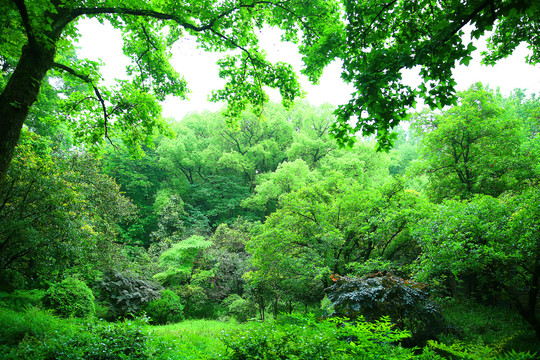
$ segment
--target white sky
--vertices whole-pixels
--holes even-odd
[[[183,39],[174,45],[172,63],[176,70],[186,79],[191,90],[188,100],[181,100],[170,97],[163,105],[163,116],[181,120],[188,112],[217,111],[224,105],[207,102],[207,100],[212,90],[221,88],[225,82],[219,78],[216,62],[223,54],[207,53],[199,49],[193,39]],[[494,67],[480,65],[480,52],[486,43],[482,42],[475,45],[480,49],[475,50],[474,57],[468,67],[458,66],[454,71],[454,77],[457,83],[457,90],[464,90],[479,81],[493,88],[500,88],[501,92],[506,95],[515,88],[527,89],[527,94],[540,93],[540,66],[534,67],[525,63],[525,56],[530,52],[523,44],[508,58],[502,60]],[[101,70],[107,84],[117,78],[125,78],[125,67],[129,60],[123,55],[121,34],[110,26],[100,24],[94,20],[85,20],[80,23],[81,34],[79,56],[94,60],[101,59],[105,65]],[[341,65],[334,61],[324,72],[319,85],[311,85],[305,76],[299,75],[303,90],[307,93],[306,98],[313,105],[328,103],[335,105],[347,103],[354,88],[340,81]],[[293,44],[279,43],[279,33],[270,31],[264,34],[262,46],[267,51],[270,61],[282,61],[290,63],[298,73],[301,68],[301,58]],[[409,84],[414,85],[419,82],[414,72],[409,71],[403,79]],[[273,101],[280,101],[277,91],[271,91],[270,96]]]

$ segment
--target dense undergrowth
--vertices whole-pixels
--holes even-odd
[[[0,355],[2,359],[226,359],[234,360],[245,359],[536,359],[534,353],[540,350],[532,331],[524,332],[522,321],[514,312],[467,302],[449,301],[443,305],[443,313],[449,324],[448,330],[422,348],[406,348],[400,344],[411,335],[407,330],[397,330],[387,317],[370,323],[361,319],[351,322],[338,318],[322,320],[311,314],[280,315],[277,319],[269,319],[264,322],[239,323],[233,318],[227,321],[207,320],[186,320],[180,323],[158,326],[150,325],[148,317],[112,322],[97,319],[93,317],[80,319],[59,317],[48,311],[32,305],[15,310],[3,302],[0,312]]]

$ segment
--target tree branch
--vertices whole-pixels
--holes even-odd
[[[72,10],[68,16],[61,22],[57,24],[56,28],[62,28],[79,16],[86,15],[101,15],[105,14],[128,15],[148,17],[160,20],[167,20],[175,22],[184,28],[198,32],[202,32],[210,29],[214,26],[216,22],[229,15],[237,11],[241,8],[254,8],[256,5],[265,4],[277,6],[281,3],[276,3],[269,1],[255,1],[251,4],[241,4],[224,11],[205,25],[198,26],[188,22],[181,17],[174,14],[164,13],[152,10],[137,9],[114,7],[79,8]]]
[[[103,113],[104,121],[104,136],[115,149],[116,147],[110,138],[108,132],[109,115],[106,106],[105,101],[100,92],[88,75],[84,75],[77,72],[73,69],[63,64],[55,62],[53,65],[54,67],[64,71],[82,80],[88,84],[92,87],[97,98],[97,99],[101,105]]]
[[[24,27],[28,38],[29,43],[32,47],[36,45],[36,42],[32,27],[31,26],[29,16],[24,0],[13,0],[21,16],[23,24]]]

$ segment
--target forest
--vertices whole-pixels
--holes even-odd
[[[0,303],[0,359],[396,359],[537,359],[540,353],[540,96],[519,87],[507,95],[480,82],[458,92],[451,73],[456,63],[468,64],[475,45],[464,43],[463,26],[473,25],[472,39],[492,30],[483,62],[490,65],[507,56],[523,41],[533,50],[527,61],[536,65],[540,60],[537,27],[540,8],[534,1],[300,1],[136,1],[97,0],[73,1],[0,1]],[[202,50],[228,53],[218,62],[225,87],[214,92],[211,99],[225,102],[221,112],[193,112],[179,120],[161,117],[161,103],[170,95],[186,99],[190,88],[170,62],[170,47],[184,35],[195,36]],[[356,87],[349,104],[315,106],[304,100],[294,68],[284,62],[272,63],[259,46],[256,30],[282,29],[282,40],[296,43],[305,65],[301,72],[315,84],[330,61],[342,60],[344,81]],[[100,74],[101,63],[77,57],[78,20],[81,16],[107,22],[124,35],[124,54],[133,61],[126,71],[130,79],[107,83]],[[421,82],[417,90],[402,83],[402,70],[418,68]],[[269,102],[268,87],[280,90],[282,103]],[[428,106],[422,111],[412,111],[419,98]]]
[[[235,129],[228,127],[220,113],[197,113],[169,125],[174,135],[157,138],[155,147],[144,148],[144,156],[134,157],[115,140],[98,156],[72,144],[72,134],[61,124],[29,125],[23,135],[1,193],[2,292],[4,349],[13,358],[59,358],[59,340],[75,352],[95,350],[94,339],[80,339],[85,323],[54,320],[66,333],[56,334],[47,317],[93,317],[92,334],[105,337],[109,332],[130,342],[106,346],[128,348],[140,357],[191,358],[183,347],[169,354],[152,338],[164,335],[141,335],[121,321],[143,322],[142,329],[200,319],[222,322],[244,329],[244,324],[272,324],[273,328],[247,328],[254,337],[248,344],[235,332],[223,341],[232,350],[229,359],[256,358],[251,349],[288,352],[284,358],[303,358],[319,353],[322,358],[355,358],[347,343],[324,349],[345,335],[334,336],[335,327],[313,323],[303,339],[291,339],[285,327],[335,317],[365,323],[362,336],[354,329],[340,329],[374,347],[390,333],[397,338],[370,350],[371,356],[392,351],[427,358],[449,355],[455,358],[494,358],[509,351],[532,352],[538,350],[538,281],[540,140],[539,135],[540,99],[516,90],[507,98],[478,83],[458,96],[458,104],[445,111],[413,114],[409,124],[400,128],[394,148],[388,153],[375,151],[374,139],[359,137],[353,148],[339,148],[328,132],[334,119],[332,106],[315,107],[301,101],[288,111],[278,104],[266,105],[262,119],[247,111]],[[104,330],[102,320],[121,326]],[[36,109],[53,105],[46,98]],[[141,337],[153,345],[145,349]],[[309,338],[317,330],[322,338]]]

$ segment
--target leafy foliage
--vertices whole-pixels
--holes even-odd
[[[245,299],[239,298],[234,301],[232,301],[228,307],[228,313],[233,316],[234,316],[236,320],[240,322],[244,322],[254,317],[256,313],[256,310],[252,303]]]
[[[42,304],[42,300],[45,294],[45,290],[34,289],[32,290],[16,290],[10,293],[0,293],[0,307],[4,307],[9,308],[13,310],[18,311],[31,307],[37,307]]]
[[[93,280],[100,268],[111,265],[118,252],[113,240],[117,233],[117,224],[133,215],[133,205],[120,191],[114,180],[102,174],[94,158],[74,152],[66,153],[54,153],[47,140],[27,131],[21,140],[13,164],[0,190],[0,223],[3,230],[0,234],[1,243],[0,264],[3,287],[39,287],[58,280],[58,274],[69,269]]]
[[[203,236],[194,235],[187,239],[173,244],[171,248],[163,252],[160,257],[160,263],[164,271],[155,275],[154,278],[168,284],[181,284],[189,283],[194,275],[195,263],[200,257],[202,250],[206,249],[212,245],[211,241],[207,240]]]
[[[494,198],[487,196],[477,196],[466,203],[454,200],[444,202],[432,216],[423,219],[415,231],[424,250],[418,267],[422,278],[451,274],[461,281],[469,276],[477,279],[478,284],[474,290],[485,297],[493,299],[501,295],[510,300],[527,322],[533,326],[538,335],[540,327],[535,314],[538,292],[537,281],[540,271],[538,260],[539,238],[535,230],[538,226],[538,213],[535,206],[530,206],[538,201],[538,189],[532,188],[519,196]],[[525,300],[520,299],[525,294]]]
[[[43,303],[46,308],[53,309],[55,313],[61,316],[66,317],[72,316],[77,317],[86,317],[95,315],[94,296],[90,288],[83,282],[74,278],[66,278],[61,282],[53,285],[47,290],[43,299]]]
[[[458,63],[468,65],[475,47],[472,38],[478,40],[485,32],[493,30],[494,34],[488,42],[492,47],[484,59],[488,64],[507,56],[523,41],[529,44],[534,53],[528,60],[534,64],[538,62],[538,40],[528,29],[538,23],[538,4],[533,1],[506,1],[493,3],[489,1],[467,2],[456,1],[434,2],[427,0],[403,1],[372,0],[363,2],[344,1],[346,32],[335,45],[337,56],[343,60],[343,79],[353,85],[356,90],[349,102],[337,110],[338,119],[331,131],[341,144],[354,144],[353,134],[360,130],[365,135],[376,134],[380,149],[389,149],[397,136],[390,130],[407,117],[407,109],[414,107],[418,97],[433,109],[455,104],[455,83],[452,74],[453,69]],[[419,68],[422,81],[416,90],[403,82],[403,70]],[[464,28],[469,23],[472,27],[471,42],[464,35]],[[349,122],[354,116],[359,120],[354,123]]]
[[[2,353],[3,359],[75,359],[79,360],[100,359],[118,360],[123,359],[147,359],[146,350],[147,335],[139,322],[127,322],[109,323],[101,321],[95,322],[90,320],[62,319],[36,308],[31,308],[23,312],[16,312],[5,309],[0,310],[0,349]]]
[[[145,303],[144,308],[147,314],[151,319],[153,324],[162,324],[175,323],[183,320],[183,311],[184,307],[181,302],[179,296],[173,291],[169,289],[164,289],[161,294],[161,298],[152,300],[152,301]]]
[[[382,187],[373,189],[364,187],[353,179],[334,176],[284,196],[281,207],[269,217],[258,233],[248,244],[248,250],[252,252],[254,269],[243,276],[254,284],[254,288],[267,288],[277,296],[289,297],[308,303],[318,303],[322,297],[322,286],[328,286],[330,273],[345,273],[356,263],[362,263],[372,258],[379,258],[398,263],[407,262],[409,258],[414,258],[419,250],[410,239],[410,228],[424,211],[423,199],[416,192],[404,191],[401,181],[391,181]]]
[[[228,333],[222,338],[228,348],[225,359],[313,359],[394,359],[443,359],[427,348],[420,355],[414,355],[412,350],[403,348],[396,343],[408,337],[408,332],[393,329],[393,325],[386,318],[374,323],[365,322],[361,318],[354,324],[343,319],[316,321],[312,318],[294,318],[294,324],[277,326],[263,326],[258,329],[232,335]]]
[[[150,280],[141,278],[135,273],[127,271],[121,272],[113,269],[106,272],[98,285],[102,300],[106,301],[108,305],[111,317],[115,318],[131,316],[137,315],[142,308],[144,303],[160,298],[161,287],[157,284]]]
[[[329,46],[329,39],[338,35],[342,29],[338,2],[331,0],[318,0],[308,4],[303,1],[294,0],[284,6],[278,1],[266,1],[247,4],[242,2],[208,3],[195,0],[179,4],[173,1],[130,2],[121,4],[114,1],[88,3],[84,1],[60,2],[36,1],[29,4],[11,2],[2,5],[0,21],[6,28],[6,33],[2,34],[0,52],[3,65],[0,80],[0,116],[10,120],[0,138],[0,181],[4,178],[20,131],[29,109],[38,97],[40,86],[47,73],[53,71],[63,81],[75,80],[85,85],[83,89],[65,95],[66,116],[75,133],[76,140],[82,140],[93,146],[102,144],[113,137],[120,139],[134,151],[140,151],[140,143],[148,145],[158,132],[171,134],[161,116],[160,102],[168,95],[185,98],[188,92],[187,83],[170,64],[170,47],[180,38],[187,35],[195,36],[200,47],[207,51],[230,52],[218,61],[221,77],[227,80],[224,88],[213,93],[212,99],[216,101],[224,100],[228,102],[226,113],[232,118],[239,118],[243,110],[250,107],[259,114],[268,100],[264,87],[279,88],[285,106],[289,107],[301,93],[297,76],[290,65],[282,62],[272,63],[260,47],[257,30],[271,25],[285,31],[283,39],[301,44],[300,52],[306,56],[305,72],[313,82],[317,80],[328,63],[327,56],[332,50]],[[130,80],[119,80],[109,88],[100,84],[99,62],[82,59],[71,59],[79,33],[75,22],[83,16],[109,22],[113,27],[122,31],[124,40],[123,53],[132,60],[126,69]]]
[[[333,275],[334,284],[326,289],[328,298],[331,302],[334,311],[330,316],[343,316],[354,320],[360,317],[364,318],[368,321],[375,321],[382,317],[386,316],[401,329],[412,331],[412,339],[415,345],[425,342],[426,338],[432,338],[442,331],[443,321],[440,308],[430,301],[426,285],[396,277],[392,274],[374,273],[361,278]]]
[[[491,91],[476,83],[468,90],[458,94],[458,104],[443,112],[439,115],[428,113],[416,117],[414,125],[421,138],[420,151],[424,159],[419,165],[430,180],[428,190],[436,202],[446,198],[459,197],[463,199],[469,198],[475,194],[484,194],[497,196],[513,187],[516,180],[520,149],[520,133],[523,126],[522,119],[505,113],[501,99]]]
[[[184,303],[184,313],[186,318],[210,318],[214,316],[215,304],[211,302],[203,287],[196,285],[184,285],[176,288],[175,291],[180,298],[183,305]]]

